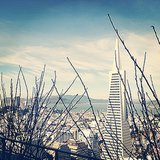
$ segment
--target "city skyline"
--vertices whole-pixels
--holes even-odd
[[[20,65],[24,68],[24,72],[30,86],[34,84],[34,76],[38,76],[43,68],[43,65],[46,64],[46,81],[49,85],[55,69],[57,72],[57,84],[60,89],[66,89],[76,75],[74,73],[66,58],[68,56],[82,77],[91,97],[96,98],[102,98],[106,99],[109,90],[108,85],[108,74],[112,67],[112,63],[114,56],[114,48],[116,36],[112,28],[107,15],[109,13],[113,19],[115,24],[127,45],[130,50],[140,63],[142,64],[144,52],[147,52],[146,73],[148,75],[152,74],[154,82],[158,95],[160,95],[159,81],[160,77],[158,68],[160,57],[159,53],[160,49],[158,45],[153,32],[150,26],[154,25],[157,29],[158,34],[159,32],[160,21],[159,23],[160,15],[158,14],[160,7],[160,1],[138,1],[131,2],[126,0],[124,1],[91,1],[53,1],[49,0],[45,1],[20,1],[16,0],[13,2],[5,1],[1,1],[0,10],[0,68],[4,75],[4,78],[9,85],[10,78],[15,78],[18,73],[18,65]],[[120,45],[122,66],[127,72],[127,77],[132,85],[134,80],[131,76],[133,66],[121,44]],[[76,83],[78,87],[74,87],[70,94],[73,94],[78,92],[82,93],[81,88],[79,83]]]

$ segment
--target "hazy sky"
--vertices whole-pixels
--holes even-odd
[[[54,78],[54,72],[56,69],[57,75],[57,83],[59,90],[64,89],[65,90],[75,77],[75,74],[67,61],[66,57],[68,56],[82,77],[91,97],[98,98],[107,98],[108,92],[108,73],[112,68],[114,53],[115,42],[116,36],[112,28],[107,15],[109,13],[113,19],[115,24],[127,45],[128,47],[140,64],[142,64],[144,52],[147,52],[146,73],[147,75],[152,74],[155,85],[160,96],[160,74],[159,70],[160,52],[160,47],[157,43],[152,30],[150,26],[153,25],[157,28],[157,32],[160,33],[160,0],[136,0],[132,1],[128,0],[0,0],[0,71],[3,72],[5,81],[7,86],[11,77],[15,80],[16,76],[18,73],[18,65],[22,65],[29,86],[34,86],[34,77],[39,75],[45,63],[47,65],[46,72],[46,78],[45,80],[48,88],[51,84],[51,79]],[[120,44],[121,58],[123,68],[127,70],[127,76],[130,81],[131,85],[135,82],[132,74],[131,76],[133,66],[125,51]],[[69,94],[83,93],[82,87],[78,81],[73,87]],[[135,95],[136,90],[133,90]]]

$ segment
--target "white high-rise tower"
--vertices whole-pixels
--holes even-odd
[[[125,84],[125,71],[122,70],[120,59],[119,47],[118,40],[116,42],[115,54],[115,58],[113,66],[113,70],[109,73],[109,95],[107,111],[106,121],[106,126],[105,130],[103,134],[107,149],[113,159],[119,159],[123,158],[128,157],[127,150],[131,151],[131,139],[129,130],[129,126],[127,120],[128,117],[127,112],[125,97],[125,93],[124,86],[121,80],[122,77]],[[109,159],[110,159],[106,151],[106,149],[105,148],[103,154],[102,158]],[[119,74],[117,68],[119,68],[119,73],[120,71],[121,77]]]

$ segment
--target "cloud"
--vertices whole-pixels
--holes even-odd
[[[155,87],[157,91],[158,95],[160,95],[159,83],[160,75],[158,69],[160,58],[160,48],[155,39],[154,34],[136,35],[138,34],[133,33],[129,33],[127,37],[124,39],[126,39],[125,42],[127,45],[127,46],[134,57],[137,61],[140,66],[142,67],[144,59],[144,55],[146,51],[147,56],[145,66],[145,74],[149,81],[150,83],[150,75],[152,75],[154,81]],[[133,63],[129,57],[130,56],[126,55],[126,52],[123,48],[123,54],[122,56],[124,60],[123,64],[127,71],[128,75],[128,79],[130,79],[130,82],[133,84],[135,80],[134,79],[134,68]],[[147,92],[150,90],[146,89],[146,93]],[[147,86],[146,88],[148,88]]]
[[[57,72],[58,85],[62,88],[66,88],[74,78],[75,74],[71,67],[67,61],[66,57],[69,57],[75,67],[82,77],[87,86],[91,92],[90,93],[92,97],[101,98],[106,98],[108,90],[108,73],[112,68],[114,57],[114,53],[115,39],[112,37],[101,38],[89,40],[84,39],[80,40],[62,41],[57,42],[58,45],[55,46],[51,44],[47,46],[39,45],[28,45],[24,46],[10,47],[6,48],[6,53],[11,53],[4,56],[1,54],[0,60],[0,64],[11,65],[22,65],[26,73],[26,77],[28,77],[29,81],[34,81],[34,76],[38,76],[43,67],[44,63],[47,65],[46,76],[46,80],[50,85],[50,81],[54,76],[53,71],[56,70]],[[158,88],[160,76],[156,73],[159,73],[158,69],[160,57],[159,54],[159,47],[156,43],[154,36],[149,34],[142,35],[138,35],[134,33],[128,33],[125,39],[126,44],[131,52],[142,66],[143,60],[144,52],[147,51],[146,74],[152,74],[154,79],[155,85]],[[127,76],[131,81],[131,83],[134,83],[133,73],[133,65],[130,59],[121,45],[120,44],[120,49],[123,69],[127,70]],[[15,72],[14,68],[9,70],[12,77]],[[80,88],[80,84],[78,83],[77,87],[75,87],[74,91]],[[10,74],[6,72],[7,76]],[[160,93],[159,89],[157,93]]]

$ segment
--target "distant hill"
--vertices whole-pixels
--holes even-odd
[[[62,97],[62,98],[65,104],[66,103],[67,104],[71,102],[71,100],[76,96],[72,95],[66,95]],[[92,103],[107,103],[107,100],[103,99],[96,99],[90,98]],[[79,102],[80,103],[88,103],[88,99],[87,96],[83,96]],[[57,101],[58,100],[58,96],[52,96],[50,100],[50,102],[54,102],[53,103]],[[78,100],[81,96],[79,94],[74,101]]]

